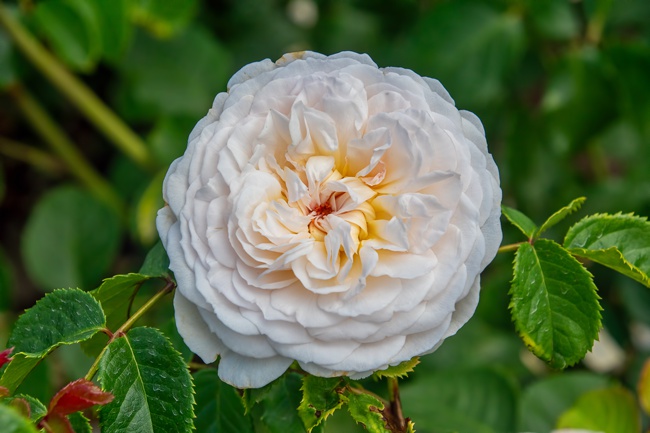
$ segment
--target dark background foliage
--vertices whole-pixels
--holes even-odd
[[[52,52],[130,126],[146,142],[148,169],[138,165],[111,144],[63,94],[26,60],[6,32],[0,27],[0,341],[5,342],[16,315],[47,291],[59,287],[96,288],[103,277],[138,270],[147,251],[158,240],[154,224],[155,211],[162,206],[160,187],[166,166],[184,151],[188,133],[235,71],[250,62],[307,49],[328,54],[348,49],[369,54],[381,66],[401,66],[440,80],[461,108],[473,111],[483,120],[490,148],[500,169],[505,203],[524,212],[537,222],[578,196],[588,197],[581,214],[618,211],[650,215],[650,3],[646,0],[403,0],[385,1],[363,0],[133,0],[27,0],[4,5]],[[419,431],[454,429],[479,432],[545,431],[582,390],[597,388],[616,379],[633,388],[650,349],[650,292],[639,284],[597,267],[591,268],[603,299],[604,325],[624,359],[605,375],[588,372],[595,367],[579,365],[561,380],[530,356],[513,331],[507,307],[512,254],[502,254],[484,274],[482,298],[476,317],[434,355],[427,356],[404,388],[405,411],[415,419]],[[79,183],[70,164],[48,145],[53,133],[39,134],[24,95],[30,95],[89,162],[106,179],[126,206],[117,212]],[[47,401],[56,385],[83,375],[90,361],[72,347],[57,351],[54,361],[41,366],[24,386]],[[169,305],[149,320],[173,334]],[[553,395],[554,407],[541,410],[540,395]],[[506,223],[504,244],[521,240]],[[577,217],[572,217],[553,229],[559,237]],[[421,397],[434,388],[433,397]],[[343,427],[349,421],[334,418]],[[445,410],[430,411],[433,404]]]

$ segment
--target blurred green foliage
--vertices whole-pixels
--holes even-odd
[[[97,288],[104,277],[137,270],[156,239],[153,215],[163,203],[158,190],[166,166],[184,151],[188,134],[233,73],[247,63],[305,49],[328,53],[351,50],[368,53],[381,66],[402,66],[441,80],[460,108],[474,111],[483,121],[490,146],[500,170],[505,203],[525,213],[537,223],[575,197],[587,196],[584,213],[624,211],[650,215],[650,3],[646,0],[179,0],[27,0],[5,1],[3,6],[146,141],[155,171],[141,168],[117,150],[23,55],[8,33],[0,26],[0,330],[0,342],[5,342],[16,315],[54,287]],[[481,305],[472,321],[434,354],[426,356],[403,387],[406,416],[413,416],[418,432],[473,432],[548,431],[585,391],[606,388],[616,381],[634,389],[642,363],[650,353],[650,295],[645,287],[603,268],[591,268],[604,303],[604,325],[624,354],[624,362],[612,370],[556,375],[532,360],[514,332],[507,310],[512,255],[503,253],[484,274]],[[120,216],[77,185],[71,166],[62,172],[37,163],[30,155],[33,148],[44,150],[57,162],[61,157],[48,148],[20,108],[21,91],[27,88],[68,135],[92,166],[104,176],[128,206]],[[89,360],[56,352],[51,363],[40,366],[23,387],[49,392],[44,383],[62,383],[61,375],[87,365]],[[330,431],[352,431],[351,420],[343,413],[332,417]],[[150,320],[167,331],[170,306]],[[565,231],[578,217],[571,217],[549,230],[549,237]],[[519,240],[514,228],[504,223],[505,244]],[[574,369],[589,370],[589,363]]]

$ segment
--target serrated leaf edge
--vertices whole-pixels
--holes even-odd
[[[573,200],[567,205],[559,209],[548,217],[540,227],[533,233],[532,238],[534,239],[538,238],[541,234],[561,221],[570,215],[578,211],[586,200],[586,197],[582,196],[584,197],[579,197]],[[560,218],[556,221],[552,220],[557,217]]]
[[[513,291],[513,285],[517,275],[517,269],[514,265],[516,261],[521,248],[527,244],[531,246],[534,252],[534,243],[523,243],[517,248],[513,262],[513,277],[508,294],[510,297],[508,308],[511,312],[511,317],[517,333],[525,344],[534,355],[548,364],[552,363],[553,357],[553,352],[547,357],[543,357],[539,347],[526,332],[522,330],[519,324],[515,319],[513,314],[514,304],[512,297]],[[597,301],[602,299],[598,293],[597,288],[593,282],[593,275],[563,246],[552,240],[546,239],[548,241],[558,246],[566,252],[568,256],[578,264],[588,276],[593,287],[595,296]],[[600,313],[603,309],[599,302],[598,303],[598,329],[602,328],[602,316]],[[575,362],[567,364],[564,368],[570,367],[581,361],[577,359]],[[594,341],[599,340],[597,334]],[[592,347],[587,350],[588,353],[593,347],[593,341]]]
[[[85,291],[78,288],[59,288],[48,293],[36,302],[33,306],[26,310],[23,314],[36,307],[39,303],[43,302],[46,298],[54,293],[62,291],[75,291],[90,295],[90,299],[94,302],[96,302],[101,312],[103,319],[102,327],[95,329],[95,332],[87,337],[74,339],[70,341],[60,342],[52,346],[45,352],[41,354],[33,354],[20,351],[15,352],[14,355],[20,354],[28,358],[43,358],[53,351],[53,350],[62,345],[67,345],[76,344],[90,339],[91,338],[104,327],[106,327],[106,315],[100,302],[88,292]],[[15,330],[15,328],[22,314],[15,323],[10,336]],[[90,330],[93,328],[87,328]]]
[[[386,369],[377,371],[372,374],[376,379],[387,378],[403,378],[407,377],[409,373],[413,372],[415,367],[421,362],[418,356],[417,356],[394,366],[391,366]]]

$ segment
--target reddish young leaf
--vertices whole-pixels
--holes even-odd
[[[14,349],[13,347],[12,347],[0,352],[0,367],[1,367],[5,364],[10,362],[11,360],[10,355]]]
[[[0,386],[0,398],[8,396],[10,393],[8,389],[6,387]]]
[[[92,382],[85,379],[79,379],[68,384],[53,397],[48,408],[48,416],[52,414],[67,415],[89,408],[95,405],[103,405],[112,401],[114,397],[111,393],[102,391],[99,387]]]
[[[25,417],[28,418],[32,417],[31,416],[31,409],[29,403],[23,398],[15,398],[11,401],[10,405],[13,407]]]
[[[75,433],[70,422],[67,417],[58,413],[53,413],[48,415],[39,423],[39,427],[45,430],[46,433]]]

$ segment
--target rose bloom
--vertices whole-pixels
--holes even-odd
[[[309,52],[287,54],[276,62],[266,60],[245,66],[230,79],[227,92],[218,94],[211,109],[192,131],[186,153],[171,164],[162,189],[167,205],[158,212],[157,226],[178,284],[174,300],[177,327],[186,344],[208,364],[220,356],[219,373],[222,380],[239,388],[264,386],[282,374],[294,360],[308,373],[325,377],[345,375],[357,379],[434,350],[448,337],[452,335],[472,316],[479,298],[479,274],[494,257],[502,237],[499,220],[501,195],[497,167],[488,151],[482,124],[473,113],[457,110],[452,99],[439,82],[400,68],[378,68],[367,55],[345,52],[330,56]]]

